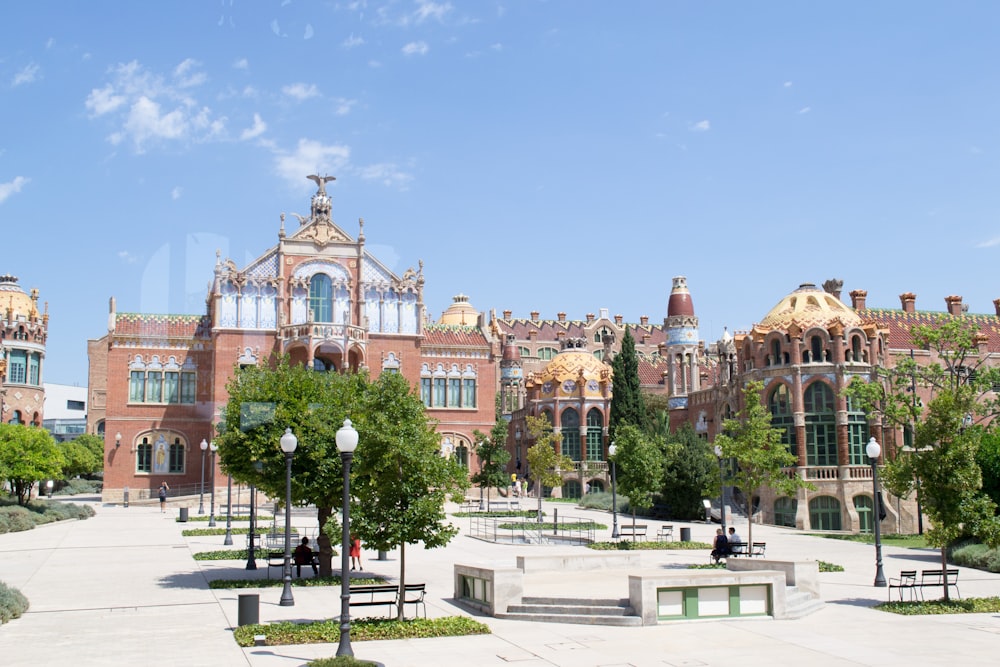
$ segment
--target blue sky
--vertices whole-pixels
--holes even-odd
[[[1000,247],[1000,39],[1000,4],[993,2],[594,2],[586,0],[325,2],[244,0],[73,3],[35,0],[0,8],[0,213],[5,249],[0,269],[39,289],[51,315],[45,381],[81,385],[87,382],[86,340],[105,334],[109,298],[115,296],[120,311],[201,313],[217,249],[241,266],[276,243],[280,213],[308,213],[312,173],[335,174],[333,217],[353,237],[363,217],[368,247],[398,273],[424,260],[427,308],[436,319],[461,292],[479,309],[579,319],[604,307],[631,320],[662,321],[673,276],[686,274],[705,340],[749,327],[798,284],[841,277],[845,291],[867,289],[869,306],[898,307],[900,292],[916,292],[918,308],[944,310],[944,296],[961,294],[972,312],[991,313],[1000,288],[993,272]]]

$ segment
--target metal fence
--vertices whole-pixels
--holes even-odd
[[[469,535],[487,541],[502,543],[543,544],[559,543],[564,544],[589,544],[595,541],[595,531],[591,520],[572,517],[559,518],[557,513],[552,521],[538,522],[536,518],[524,517],[498,517],[478,515],[470,516]]]

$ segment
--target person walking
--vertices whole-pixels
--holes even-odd
[[[355,562],[358,570],[363,569],[361,563],[361,541],[357,536],[353,535],[351,537],[350,550],[351,570],[355,570]]]
[[[166,501],[167,497],[167,492],[169,491],[169,487],[165,481],[162,481],[158,492],[159,501],[161,513],[165,512]]]

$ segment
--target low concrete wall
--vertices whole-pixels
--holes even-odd
[[[641,618],[644,626],[658,624],[658,606],[657,591],[661,588],[693,588],[744,585],[767,585],[771,587],[771,597],[770,604],[773,618],[777,619],[786,618],[786,599],[785,576],[784,572],[770,571],[736,572],[717,570],[686,570],[668,574],[662,573],[629,575],[629,595],[630,605]]]
[[[523,596],[523,572],[516,568],[498,568],[473,566],[460,564],[454,564],[454,598],[463,604],[493,616],[499,613],[506,613],[509,605],[520,604]],[[487,600],[471,599],[463,594],[463,576],[472,577],[484,581],[487,591]]]
[[[784,574],[786,586],[795,586],[799,591],[806,593],[814,599],[820,599],[820,594],[818,574],[818,563],[814,561],[784,561],[749,558],[728,558],[726,562],[728,571],[739,572],[757,571],[762,570],[779,571]]]
[[[545,555],[538,555],[518,556],[516,560],[518,569],[526,573],[533,573],[549,571],[579,571],[601,569],[633,569],[641,567],[641,552],[622,552],[614,551],[612,552],[596,552],[587,554]]]

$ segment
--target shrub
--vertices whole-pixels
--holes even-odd
[[[36,521],[32,512],[25,507],[11,506],[6,507],[0,507],[0,513],[5,519],[5,532],[18,532],[32,529],[36,525]]]
[[[63,487],[58,490],[54,491],[53,495],[72,495],[101,493],[103,486],[103,482],[99,480],[92,480],[75,478],[67,481]]]
[[[488,625],[462,615],[436,618],[418,618],[401,621],[384,618],[366,618],[352,621],[351,630],[352,641],[363,641],[473,635],[491,633]],[[237,627],[232,635],[240,646],[254,646],[254,635],[265,635],[267,646],[312,643],[338,643],[340,635],[340,618],[336,617],[328,620],[304,623],[281,622],[264,625],[248,625]]]
[[[378,663],[350,656],[336,656],[338,657],[323,658],[317,659],[306,663],[307,667],[371,667]]]
[[[18,590],[0,582],[0,623],[5,623],[12,619],[20,617],[28,608],[29,604],[27,598]]]
[[[94,516],[95,512],[91,506],[72,503],[54,502],[36,499],[23,506],[13,504],[5,505],[0,502],[0,533],[23,531],[32,529],[36,525],[62,520],[73,519],[84,519]]]

